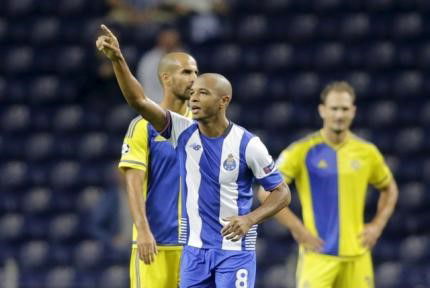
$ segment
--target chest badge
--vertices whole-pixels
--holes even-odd
[[[233,154],[229,154],[227,158],[223,163],[223,165],[224,169],[228,171],[232,171],[236,168],[237,164],[235,159],[234,158]]]
[[[353,170],[357,170],[361,168],[361,164],[359,160],[352,160],[351,163],[351,167]]]
[[[328,163],[323,159],[322,159],[318,162],[317,167],[321,169],[325,169],[328,168]]]

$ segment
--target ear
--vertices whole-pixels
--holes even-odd
[[[224,95],[222,96],[221,97],[220,107],[222,108],[226,108],[229,104],[231,100],[231,97],[227,95]]]
[[[170,75],[169,74],[164,72],[164,74],[163,72],[160,76],[160,78],[162,85],[166,85],[166,86],[170,85],[171,79]]]
[[[352,117],[355,118],[356,112],[356,107],[354,104],[352,107]]]
[[[318,109],[320,117],[323,119],[325,118],[325,108],[326,108],[324,104],[319,104]]]

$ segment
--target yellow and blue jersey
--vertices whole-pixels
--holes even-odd
[[[171,144],[156,131],[154,127],[141,117],[137,117],[131,122],[123,143],[121,159],[119,163],[119,168],[130,168],[142,170],[146,172],[145,181],[142,188],[142,192],[146,201],[146,214],[151,230],[158,245],[166,248],[180,245],[178,241],[179,235],[179,229],[178,220],[181,216],[179,167],[175,150]],[[133,224],[133,248],[137,237],[137,230]]]
[[[392,179],[392,175],[381,154],[375,145],[365,141],[350,133],[342,144],[335,146],[325,140],[320,131],[292,144],[282,152],[277,162],[279,168],[287,183],[295,182],[301,204],[304,224],[312,234],[326,241],[322,253],[331,255],[346,256],[354,256],[363,254],[367,251],[360,243],[358,236],[364,228],[364,211],[367,188],[369,184],[379,189],[386,187]]]

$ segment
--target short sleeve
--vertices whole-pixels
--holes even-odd
[[[298,176],[300,169],[300,146],[294,143],[282,151],[276,162],[278,168],[287,183],[289,184]]]
[[[371,164],[371,170],[370,174],[369,183],[376,188],[379,189],[385,188],[391,181],[393,176],[381,153],[374,145],[371,150],[372,155],[371,156],[372,163]]]
[[[148,122],[140,117],[138,117],[130,123],[129,128],[125,137],[123,143],[121,154],[121,158],[119,164],[119,168],[132,168],[142,170],[146,170],[148,163],[149,152],[148,137]]]
[[[182,133],[184,131],[193,124],[193,120],[171,111],[167,111],[167,123],[165,128],[160,133],[161,135],[167,139],[169,139],[173,146],[176,147],[179,137]]]
[[[259,184],[261,184],[266,191],[270,191],[280,185],[283,181],[282,177],[277,169],[275,164],[266,147],[261,141],[258,137],[253,137],[249,142],[246,148],[245,154],[246,160],[248,166],[252,171]]]

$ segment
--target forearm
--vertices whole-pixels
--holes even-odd
[[[137,110],[141,113],[146,111],[139,111],[145,108],[145,101],[149,101],[145,95],[142,87],[138,81],[133,75],[130,70],[122,54],[118,59],[112,62],[113,67],[116,78],[121,90],[124,97],[130,106]]]
[[[144,177],[140,171],[136,172],[130,171],[130,168],[126,173],[126,187],[128,199],[129,206],[131,213],[133,221],[138,231],[150,231],[150,229],[146,214],[146,202],[142,194],[142,189],[143,181],[142,177]],[[138,175],[129,175],[134,173]]]
[[[269,193],[268,197],[264,200],[260,206],[249,214],[248,214],[253,224],[257,224],[262,222],[268,218],[272,217],[274,215],[282,209],[289,205],[291,200],[291,196],[290,191],[288,187],[284,182],[276,188],[271,192]]]
[[[131,72],[122,54],[117,60],[112,61],[113,69],[118,83],[124,97],[129,105],[138,112],[159,131],[163,129],[166,123],[165,110],[151,100],[145,95],[143,87]]]
[[[294,234],[301,232],[301,230],[305,228],[301,220],[287,207],[283,208],[285,209],[282,209],[275,215],[275,219],[283,225],[285,226]],[[270,197],[270,192],[265,191],[264,189],[260,187],[258,194],[260,202],[262,203],[266,200],[269,195]]]
[[[378,201],[377,212],[371,223],[375,223],[382,229],[385,227],[389,219],[393,213],[398,197],[398,190],[396,182],[394,180],[384,189],[380,190],[380,195]]]

